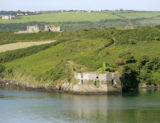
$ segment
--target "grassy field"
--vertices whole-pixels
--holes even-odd
[[[107,29],[91,29],[87,30],[67,31],[52,36],[50,33],[50,38],[53,37],[58,40],[65,40],[58,43],[59,44],[53,45],[43,50],[39,50],[34,53],[30,53],[30,55],[21,55],[21,54],[12,60],[5,60],[4,64],[6,69],[3,76],[9,79],[14,79],[18,81],[27,81],[39,83],[44,84],[48,83],[53,84],[67,78],[67,77],[71,76],[71,67],[79,71],[87,71],[96,71],[101,68],[103,63],[110,67],[123,73],[123,69],[127,67],[131,68],[125,73],[127,74],[131,73],[130,78],[135,78],[130,82],[134,82],[136,78],[141,82],[154,83],[160,83],[159,79],[160,71],[160,62],[155,60],[160,56],[160,29],[157,27],[147,27],[143,28],[138,28],[134,30],[129,30]],[[147,56],[148,62],[147,64],[142,66],[140,63],[143,62],[142,56]],[[74,63],[72,67],[68,63],[68,61],[72,61]],[[132,71],[134,73],[138,72],[139,74],[135,76],[132,75]],[[24,37],[29,38],[30,38],[29,33]],[[2,59],[2,55],[0,53],[0,59]],[[3,57],[8,55],[9,54],[4,54]],[[27,48],[25,51],[18,51],[21,52],[26,52]],[[148,70],[148,73],[143,72]],[[36,38],[33,35],[32,38]],[[14,53],[11,55],[14,56]]]
[[[105,12],[93,12],[89,13],[85,12],[61,12],[53,13],[43,14],[35,15],[23,16],[16,18],[18,19],[10,20],[0,20],[0,23],[18,23],[35,22],[83,22],[87,21],[91,22],[95,22],[103,20],[109,20],[120,19],[124,19],[124,18],[132,20],[132,19],[149,18],[159,18],[160,16],[160,12],[156,12],[134,11],[107,11]]]
[[[59,37],[60,33],[54,32],[46,32],[40,33],[42,32],[38,33],[22,34],[14,34],[14,32],[12,31],[5,32],[1,31],[0,34],[0,45],[12,43],[19,42],[30,42],[41,41],[45,41],[59,39]]]
[[[84,12],[57,12],[59,13],[54,13],[44,14],[34,15],[24,16],[18,19],[10,20],[0,20],[0,23],[18,23],[35,22],[79,22],[88,21],[93,22],[102,20],[111,19],[117,19],[121,18],[115,15],[109,14],[111,13],[95,12],[90,13]]]
[[[123,27],[130,22],[134,24],[136,26],[152,26],[159,25],[160,23],[160,12],[142,11],[102,11],[100,12],[90,12],[92,13],[84,12],[59,12],[34,15],[25,16],[17,17],[17,19],[11,20],[0,20],[0,30],[22,30],[26,29],[26,26],[29,25],[35,25],[37,24],[42,27],[47,24],[57,24],[61,26],[62,30],[75,30],[93,28],[98,28]]]
[[[55,42],[53,41],[43,41],[37,42],[39,41],[35,42],[21,42],[8,44],[2,45],[0,45],[0,54],[2,52],[11,51],[9,50],[14,50],[18,49],[25,48],[29,47],[34,46],[45,44]]]
[[[144,11],[140,12],[136,11],[138,12],[134,11],[129,11],[131,12],[114,12],[114,14],[119,15],[125,18],[130,19],[146,18],[154,18],[157,17],[155,18],[160,17],[160,12],[146,12]]]

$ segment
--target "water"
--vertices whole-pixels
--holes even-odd
[[[28,91],[12,89],[8,89],[0,88],[0,123],[160,123],[160,91],[153,90],[147,91],[134,92],[122,95],[115,95],[109,96],[105,95],[97,96],[91,96],[64,94],[53,93],[32,91]]]

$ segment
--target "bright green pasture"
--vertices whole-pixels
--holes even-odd
[[[74,22],[89,21],[93,22],[102,20],[111,19],[117,19],[121,18],[115,15],[110,14],[110,13],[94,12],[90,13],[84,12],[58,12],[56,13],[52,13],[44,14],[34,15],[24,16],[18,19],[10,20],[0,20],[0,23],[18,23],[35,22]]]
[[[132,12],[123,12],[117,13],[117,14],[126,18],[131,19],[144,18],[151,18],[160,17],[160,12],[138,12],[134,11]],[[115,13],[116,13],[116,12],[115,11]]]

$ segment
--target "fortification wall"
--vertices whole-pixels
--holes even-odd
[[[40,32],[40,29],[38,25],[34,26],[27,26],[27,29],[23,31],[14,32],[16,33],[14,34],[18,34],[29,33],[36,33]],[[45,25],[45,27],[44,32],[48,32],[46,31],[51,32],[60,32],[61,30],[60,26],[56,26],[58,27],[50,25]],[[43,31],[42,29],[41,31]]]
[[[92,72],[93,73],[88,72],[84,73],[76,73],[75,71],[74,75],[75,79],[79,80],[83,80],[82,79],[87,81],[88,80],[92,80],[92,81],[96,80],[103,81],[111,81],[116,80],[114,81],[119,81],[120,75],[117,73],[110,73],[100,74]]]
[[[14,34],[18,34],[29,33],[38,33],[40,31],[39,26],[27,26],[27,30],[23,31],[14,32],[16,33]]]
[[[60,26],[47,25],[45,25],[45,27],[44,31],[59,32],[61,31],[61,30]]]
[[[38,32],[40,31],[39,26],[27,26],[27,32],[31,33]]]
[[[75,71],[74,76],[74,77],[77,82],[77,84],[72,86],[74,91],[91,92],[121,92],[122,90],[122,85],[120,80],[120,76],[118,72],[111,73],[99,74],[95,72],[76,73]]]

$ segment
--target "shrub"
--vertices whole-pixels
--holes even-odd
[[[97,71],[99,74],[104,72],[104,69],[103,68],[99,68],[98,70],[97,68]]]
[[[129,43],[133,45],[137,44],[136,43],[136,41],[134,40],[129,40]]]
[[[107,67],[106,66],[105,71],[111,72],[115,72],[115,69],[111,67]]]
[[[152,58],[150,61],[146,63],[146,67],[148,70],[152,70],[155,71],[160,68],[160,61],[158,57],[154,57],[156,58]]]
[[[128,55],[124,57],[126,63],[136,63],[136,61],[134,57],[135,56]]]
[[[5,68],[5,66],[1,64],[0,65],[0,73],[4,72]]]
[[[152,82],[151,77],[151,72],[150,74],[147,70],[143,69],[143,71],[142,69],[139,75],[140,82],[145,83],[151,83]]]
[[[146,63],[150,61],[150,57],[147,55],[143,55],[145,56],[141,56],[139,62],[139,67],[143,67]]]
[[[115,63],[117,66],[125,65],[127,63],[122,59],[117,59]]]
[[[138,86],[139,82],[137,78],[138,74],[138,72],[134,69],[128,66],[124,66],[122,72],[122,78],[121,78],[123,85],[123,91],[127,91],[131,89],[135,89],[139,87]]]
[[[114,72],[116,70],[112,67],[106,65],[109,65],[107,64],[104,62],[103,61],[102,67],[98,69],[97,70],[98,73],[102,73],[107,71],[110,72]]]

